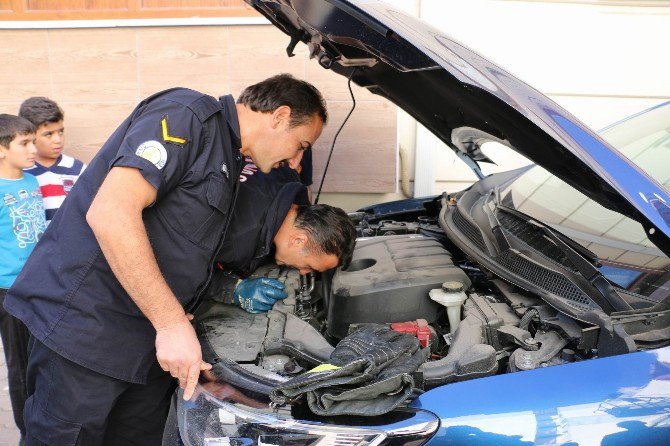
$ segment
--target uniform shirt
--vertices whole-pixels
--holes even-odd
[[[22,179],[0,179],[0,288],[9,288],[16,278],[46,228],[42,199],[38,183],[34,176],[25,173]]]
[[[66,155],[60,155],[53,165],[46,167],[36,162],[34,166],[25,170],[37,178],[43,198],[47,224],[52,220],[55,213],[62,204],[65,198],[70,191],[77,180],[86,167],[85,163]]]
[[[286,165],[265,174],[258,169],[250,158],[246,158],[240,177],[239,195],[233,210],[230,226],[220,250],[216,258],[219,269],[230,271],[241,277],[245,277],[266,261],[273,247],[273,240],[293,203],[304,205],[309,204],[306,189],[301,183],[297,172]]]
[[[155,95],[142,102],[111,136],[85,170],[56,215],[6,297],[5,309],[25,323],[33,336],[58,354],[86,368],[127,382],[145,383],[149,369],[155,361],[155,330],[123,288],[112,272],[91,229],[86,222],[86,214],[97,191],[110,169],[116,166],[135,168],[158,191],[155,203],[143,211],[143,221],[158,265],[169,287],[182,305],[188,307],[196,301],[210,280],[215,253],[223,238],[236,192],[241,164],[239,127],[234,99],[230,96],[215,98],[187,89],[172,89]]]
[[[312,148],[309,148],[303,152],[300,164],[300,173],[299,171],[300,178],[300,182],[306,186],[311,186],[313,183],[313,175]]]

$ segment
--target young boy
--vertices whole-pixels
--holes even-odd
[[[22,322],[6,312],[3,307],[7,289],[12,285],[40,237],[46,229],[46,224],[41,193],[37,179],[32,175],[24,173],[24,169],[34,167],[37,151],[34,144],[35,134],[35,126],[26,119],[6,114],[0,114],[0,335],[2,339],[8,371],[9,392],[15,421],[22,435],[26,435],[23,419],[23,409],[26,398],[26,386],[27,350],[29,334]]]
[[[19,115],[33,123],[36,128],[36,141],[37,153],[35,166],[28,170],[39,182],[44,201],[47,224],[49,223],[76,181],[87,165],[80,161],[63,154],[65,140],[64,133],[64,113],[56,102],[45,97],[31,97],[22,103],[19,110]]]

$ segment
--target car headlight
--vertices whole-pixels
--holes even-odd
[[[177,411],[180,435],[186,446],[371,446],[390,445],[397,446],[408,444],[419,446],[430,438],[439,426],[439,420],[430,412],[415,410],[405,413],[405,416],[383,425],[365,426],[347,426],[293,419],[289,416],[283,416],[260,404],[253,408],[246,405],[225,402],[198,386],[195,396],[189,401],[183,401],[180,389]]]

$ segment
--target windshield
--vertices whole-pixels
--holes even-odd
[[[602,261],[601,272],[611,281],[623,289],[645,296],[658,302],[670,294],[670,259],[650,241],[641,225],[635,221],[600,205],[539,166],[535,166],[519,177],[501,193],[503,203],[552,226],[598,255]],[[602,135],[607,141],[636,163],[657,181],[668,188],[670,183],[670,103],[641,114],[603,130]]]
[[[604,129],[599,133],[603,138],[627,157],[638,165],[670,192],[670,103],[666,103],[658,107],[642,113]]]

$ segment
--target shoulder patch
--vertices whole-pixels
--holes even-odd
[[[164,146],[159,142],[154,140],[146,141],[139,145],[136,151],[136,155],[148,160],[153,164],[159,169],[161,169],[165,166],[167,159],[167,152]]]
[[[170,135],[168,126],[167,115],[162,118],[161,123],[162,135],[164,142],[173,143],[182,146],[187,143],[187,139],[179,136]]]

